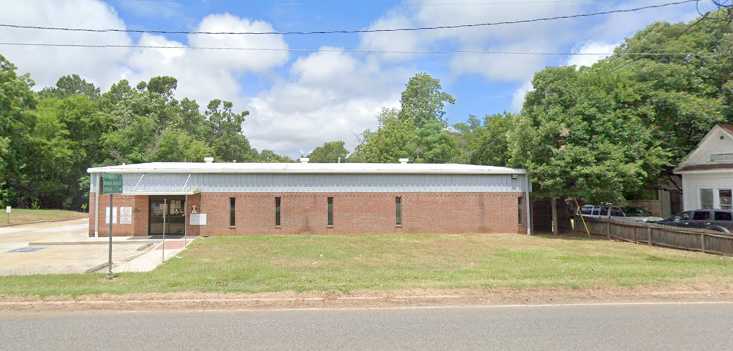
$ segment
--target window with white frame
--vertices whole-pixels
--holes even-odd
[[[718,190],[719,196],[719,200],[720,206],[718,206],[722,209],[731,209],[732,207],[732,190],[730,189],[720,189]]]
[[[713,189],[700,189],[700,204],[702,209],[713,209],[714,207],[714,202]]]
[[[713,162],[733,162],[733,153],[716,153],[710,155],[710,161]]]

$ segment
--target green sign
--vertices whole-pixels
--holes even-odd
[[[102,193],[107,194],[122,193],[122,174],[102,174]]]

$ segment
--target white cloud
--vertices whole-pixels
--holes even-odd
[[[527,93],[533,90],[533,86],[531,81],[527,81],[518,88],[514,93],[512,99],[512,112],[518,113],[521,112],[524,102]]]
[[[391,51],[394,53],[378,53],[374,55],[385,61],[404,61],[418,56],[414,52],[423,50],[422,43],[422,36],[416,32],[406,31],[408,32],[374,33],[366,33],[361,36],[360,45],[361,49],[365,50],[384,51]],[[372,24],[369,29],[401,28],[413,27],[417,24],[406,15],[394,12],[379,19]]]
[[[245,124],[246,134],[258,148],[270,148],[296,156],[300,152],[306,153],[325,141],[334,140],[344,140],[349,148],[354,147],[358,137],[364,129],[376,127],[376,118],[381,109],[386,106],[396,106],[399,99],[399,93],[408,76],[408,72],[396,70],[385,71],[378,65],[360,60],[338,49],[330,47],[323,47],[318,51],[296,61],[292,66],[289,79],[275,84],[271,89],[252,98],[248,106],[253,115]]]
[[[585,66],[591,66],[595,63],[611,55],[616,47],[621,44],[618,43],[612,44],[600,42],[588,42],[581,47],[580,49],[576,50],[580,55],[571,56],[568,61],[568,65],[574,65],[578,67]],[[605,55],[588,55],[591,54],[596,54],[596,53]]]
[[[261,73],[286,63],[288,56],[287,45],[281,36],[234,36],[188,35],[188,44],[172,41],[158,35],[143,34],[138,42],[142,45],[159,46],[185,46],[185,49],[137,49],[132,52],[127,63],[126,77],[134,82],[158,75],[168,75],[178,78],[177,96],[194,98],[204,105],[212,98],[218,98],[235,101],[242,101],[243,94],[237,75],[243,72]],[[204,18],[195,30],[199,31],[273,31],[272,27],[265,22],[243,19],[227,14],[222,15],[211,15]],[[241,51],[197,50],[190,47],[218,47],[261,48],[276,49],[272,51]]]
[[[21,72],[30,72],[34,80],[41,86],[53,85],[61,75],[76,73],[102,86],[106,86],[118,79],[123,69],[129,49],[122,48],[108,49],[56,47],[34,47],[0,46],[0,52],[15,64]],[[6,4],[0,12],[0,22],[36,25],[45,25],[65,27],[126,28],[125,24],[111,7],[101,2],[92,0],[70,0],[66,1],[26,1],[21,4]],[[71,32],[2,28],[0,32],[0,42],[110,44],[128,45],[132,42],[126,33],[105,33]]]

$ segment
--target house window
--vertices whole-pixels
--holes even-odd
[[[700,189],[700,200],[701,208],[704,209],[710,209],[714,208],[714,204],[713,191],[712,189]]]
[[[395,216],[396,222],[395,222],[398,226],[402,225],[402,200],[399,196],[395,198],[395,202],[396,218]]]
[[[327,200],[327,224],[328,226],[332,226],[334,225],[333,208],[333,197],[328,197]]]
[[[234,197],[230,197],[232,198],[229,198],[229,226],[233,226],[232,227],[236,225],[236,215],[235,217],[236,209],[236,200]]]
[[[281,197],[275,197],[275,224],[276,226],[280,226],[281,224]]]
[[[732,190],[730,189],[719,189],[719,194],[720,208],[723,209],[731,209],[732,207]]]
[[[522,207],[523,209],[522,202],[522,197],[519,197],[518,200],[518,224],[523,224],[522,217]]]
[[[728,162],[733,161],[733,153],[718,153],[716,154],[711,154],[710,157],[711,162]]]

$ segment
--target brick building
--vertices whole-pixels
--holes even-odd
[[[464,233],[527,232],[527,201],[530,189],[525,170],[498,167],[450,164],[368,164],[346,163],[333,164],[309,163],[305,160],[300,163],[147,163],[91,168],[89,234],[106,236],[109,218],[108,196],[99,194],[98,189],[102,173],[122,174],[123,193],[114,195],[112,210],[113,234],[126,236],[171,235],[214,235],[296,233],[358,233],[427,232]]]

